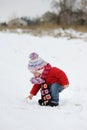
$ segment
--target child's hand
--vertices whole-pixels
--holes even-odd
[[[31,93],[27,98],[30,98],[28,99],[32,100],[33,96]]]

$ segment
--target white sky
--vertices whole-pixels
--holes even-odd
[[[0,0],[0,22],[3,21],[7,21],[12,18],[16,17],[27,16],[33,17],[42,15],[44,13],[49,10],[50,10],[51,6],[51,1],[53,0]]]

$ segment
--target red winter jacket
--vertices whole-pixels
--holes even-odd
[[[65,73],[66,72],[64,72],[60,69],[56,67],[51,67],[51,68],[47,75],[46,76],[45,80],[48,85],[48,86],[53,83],[57,83],[61,85],[62,86],[70,84],[69,83],[68,79]],[[32,88],[30,92],[30,94],[36,95],[39,90],[40,90],[41,86],[40,84],[35,84]]]

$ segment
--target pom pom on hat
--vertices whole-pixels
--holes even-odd
[[[38,54],[34,52],[30,54],[29,57],[31,60],[39,59],[38,58]]]
[[[42,72],[41,69],[42,71],[46,63],[42,58],[40,58],[38,54],[34,52],[32,52],[29,56],[30,59],[28,64],[28,68],[31,72],[35,71]]]

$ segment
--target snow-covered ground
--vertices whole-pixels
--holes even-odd
[[[36,37],[28,34],[20,34],[0,32],[0,130],[65,130],[87,130],[87,75],[87,40],[85,39],[69,39],[65,37],[55,38],[47,36],[40,37]],[[54,66],[56,66],[64,70],[68,76],[69,78],[70,83],[70,87],[63,91],[60,95],[60,106],[54,107],[46,107],[44,106],[42,107],[38,105],[37,101],[40,97],[40,93],[38,93],[36,97],[35,97],[31,100],[26,99],[32,86],[32,85],[29,81],[32,75],[31,74],[28,70],[27,68],[28,60],[28,55],[33,51],[39,53],[42,58],[49,62]]]

